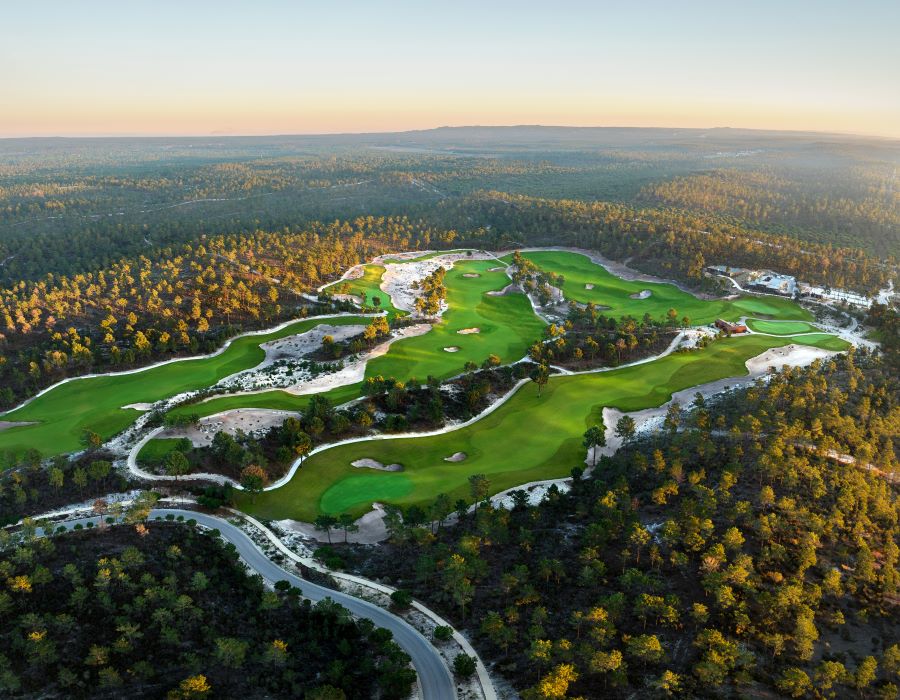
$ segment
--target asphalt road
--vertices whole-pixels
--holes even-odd
[[[456,698],[455,684],[435,647],[421,634],[400,618],[373,604],[335,590],[323,587],[283,569],[261,552],[245,532],[221,518],[194,511],[167,509],[153,509],[150,518],[182,515],[186,519],[192,518],[202,525],[220,530],[223,538],[234,544],[243,560],[256,572],[270,582],[286,580],[302,590],[303,596],[315,602],[329,597],[347,609],[355,616],[368,618],[378,626],[390,630],[395,640],[411,658],[418,677],[422,697],[426,700],[452,700]],[[98,522],[98,518],[84,518],[63,523],[70,529],[77,523]]]

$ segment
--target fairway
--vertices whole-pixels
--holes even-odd
[[[502,289],[510,282],[503,271],[490,272],[496,261],[461,261],[448,271],[445,280],[448,307],[438,323],[426,334],[396,341],[385,354],[368,362],[365,377],[392,376],[403,382],[413,377],[424,383],[429,375],[443,379],[463,372],[467,360],[480,364],[492,353],[498,355],[503,363],[514,362],[524,357],[529,346],[543,334],[544,322],[535,315],[527,298],[522,294],[489,297],[486,292]],[[173,409],[172,414],[205,416],[236,408],[269,408],[285,410],[302,410],[309,403],[309,396],[295,396],[279,389],[258,394],[229,396]],[[323,394],[336,406],[360,396],[362,385],[358,384],[333,389]],[[461,335],[456,331],[477,327],[480,332]],[[445,352],[444,347],[460,348],[455,353]],[[464,277],[477,273],[480,277]]]
[[[240,506],[251,514],[270,519],[290,518],[311,521],[320,513],[352,512],[356,516],[370,509],[372,502],[382,499],[399,505],[426,504],[441,492],[453,498],[469,498],[467,480],[471,474],[484,473],[490,478],[492,494],[529,481],[568,476],[572,468],[583,463],[582,434],[587,426],[599,423],[603,406],[629,411],[662,405],[677,391],[718,379],[746,375],[745,361],[765,350],[789,344],[847,344],[831,336],[783,337],[752,335],[719,340],[702,351],[673,354],[649,363],[605,372],[552,377],[540,399],[532,383],[522,387],[505,404],[471,425],[449,433],[427,437],[375,439],[339,446],[310,456],[288,484],[257,496],[254,503],[245,495],[240,496]],[[404,465],[403,472],[370,472],[350,466],[352,461],[365,458]],[[462,451],[468,458],[451,464],[443,458]]]
[[[20,408],[3,415],[3,421],[36,421],[34,425],[21,426],[0,431],[0,452],[19,454],[32,447],[46,457],[81,449],[80,438],[83,430],[88,428],[107,439],[130,425],[139,414],[135,410],[121,408],[132,403],[150,403],[184,392],[211,386],[224,377],[259,364],[266,355],[259,345],[268,341],[304,332],[321,323],[340,325],[367,323],[369,319],[359,316],[344,316],[336,318],[309,319],[292,323],[279,330],[236,338],[224,351],[212,357],[194,358],[169,363],[126,374],[107,375],[77,379],[59,385]]]
[[[816,328],[810,324],[802,321],[791,321],[763,320],[752,318],[748,318],[747,323],[748,327],[753,331],[778,335],[789,335],[812,332],[817,332]]]
[[[338,286],[348,285],[350,294],[356,296],[365,296],[367,306],[374,306],[373,300],[377,298],[380,302],[377,308],[385,311],[392,317],[408,316],[408,312],[397,309],[393,304],[389,294],[381,290],[380,286],[385,269],[383,265],[367,264],[364,268],[364,276],[354,280],[343,280],[327,286],[322,290],[335,293]]]
[[[671,284],[623,280],[582,254],[561,251],[523,252],[523,257],[532,261],[545,271],[561,274],[566,278],[563,291],[566,298],[583,303],[591,302],[609,308],[606,314],[618,317],[629,315],[639,319],[647,312],[656,320],[664,319],[669,309],[675,308],[679,322],[685,315],[692,325],[708,324],[719,318],[734,321],[746,315],[768,316],[794,320],[812,320],[812,315],[788,298],[743,296],[735,300],[701,300]],[[646,290],[652,294],[643,299],[630,298]],[[512,255],[503,258],[511,263]],[[594,285],[590,290],[586,285]]]

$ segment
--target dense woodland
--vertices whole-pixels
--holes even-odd
[[[248,575],[232,545],[225,545],[212,533],[202,533],[190,525],[162,522],[103,528],[32,540],[0,552],[0,574],[6,583],[0,595],[0,613],[4,621],[0,635],[0,692],[4,697],[181,698],[227,697],[406,698],[415,679],[408,657],[391,639],[391,634],[364,620],[354,621],[345,609],[329,601],[312,605],[289,586],[266,590],[260,578]]]
[[[572,464],[576,481],[567,495],[554,490],[535,508],[520,491],[513,511],[493,509],[486,501],[471,515],[461,503],[459,526],[440,527],[448,510],[439,499],[431,510],[391,519],[392,543],[387,549],[343,553],[363,575],[383,577],[427,601],[469,630],[481,650],[526,698],[712,696],[772,692],[791,697],[896,697],[900,683],[898,500],[897,483],[900,424],[900,383],[879,357],[852,355],[786,371],[710,405],[699,399],[690,407],[670,409],[661,433],[633,440],[613,458],[603,458],[590,476]],[[471,479],[475,501],[485,498],[485,479]]]

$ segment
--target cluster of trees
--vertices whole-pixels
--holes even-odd
[[[770,169],[752,170],[725,169],[679,177],[657,183],[644,189],[640,198],[646,201],[685,209],[726,215],[763,229],[822,243],[862,248],[881,257],[896,256],[900,247],[900,207],[892,183],[894,174],[892,169],[872,168],[868,170],[858,169],[848,178],[846,172],[829,168],[801,178]]]
[[[760,231],[712,214],[663,209],[640,209],[620,203],[544,199],[495,191],[482,191],[460,199],[448,200],[435,209],[432,219],[436,225],[461,228],[460,240],[476,247],[498,249],[529,245],[563,245],[594,249],[614,260],[629,259],[629,265],[658,276],[680,280],[694,287],[718,289],[718,282],[704,278],[703,269],[708,263],[753,268],[773,268],[808,282],[869,292],[883,288],[895,272],[895,264],[890,258],[883,262],[856,248],[841,248]]]
[[[233,545],[224,545],[214,532],[204,534],[189,525],[163,522],[99,528],[50,538],[28,539],[0,550],[0,609],[4,622],[0,631],[0,693],[5,697],[78,696],[199,698],[218,697],[405,698],[416,678],[407,657],[392,639],[391,633],[363,620],[354,620],[344,608],[327,600],[314,605],[300,599],[300,591],[284,581],[267,591],[260,578],[248,576]]]
[[[60,506],[104,495],[111,492],[128,490],[129,480],[111,467],[111,456],[102,452],[94,451],[83,453],[76,459],[70,459],[66,456],[58,456],[45,465],[38,451],[30,450],[17,459],[8,457],[0,470],[0,527],[17,522],[25,515],[48,511]]]
[[[690,319],[684,316],[680,321],[676,310],[671,309],[664,320],[656,321],[647,313],[640,321],[630,316],[616,318],[602,314],[594,303],[590,302],[583,307],[570,302],[568,317],[562,325],[551,324],[545,328],[545,341],[533,344],[529,350],[529,356],[534,362],[547,365],[555,364],[574,369],[583,369],[601,366],[614,366],[657,354],[669,346],[674,336],[674,326],[679,325],[685,327],[690,325]]]
[[[257,233],[246,236],[216,237],[116,263],[107,269],[67,277],[49,274],[37,282],[21,282],[0,291],[0,408],[9,406],[65,376],[130,367],[175,354],[209,352],[241,329],[258,327],[305,313],[300,294],[341,273],[345,268],[389,249],[416,248],[427,228],[404,219],[367,217],[350,222],[311,226],[303,232]]]
[[[415,301],[415,308],[420,316],[435,316],[440,312],[442,303],[446,297],[446,289],[444,285],[446,270],[442,265],[433,272],[422,279],[413,283],[413,288],[419,292]]]
[[[638,439],[623,425],[628,442],[613,458],[603,458],[588,479],[576,466],[568,494],[552,488],[539,506],[528,506],[528,493],[514,493],[512,511],[492,508],[473,482],[474,513],[463,500],[456,508],[461,523],[454,528],[427,527],[428,517],[440,521],[453,507],[439,499],[416,527],[394,526],[393,544],[382,552],[355,549],[353,566],[366,575],[383,577],[423,598],[470,630],[484,655],[528,698],[730,695],[753,690],[795,697],[896,697],[900,680],[900,627],[897,614],[900,501],[893,478],[900,421],[900,385],[881,357],[853,354],[801,369],[786,370],[753,387],[731,393],[718,404],[698,400],[689,408],[672,407],[660,432]]]
[[[543,270],[531,260],[525,258],[516,250],[513,255],[513,267],[512,280],[526,293],[535,296],[541,306],[546,305],[555,299],[560,300],[565,280],[563,275]]]

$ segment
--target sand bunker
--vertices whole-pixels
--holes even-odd
[[[641,292],[629,295],[631,299],[644,299],[649,298],[653,293],[649,290],[642,290]]]
[[[494,267],[487,270],[490,272],[502,272],[506,270],[506,268],[504,267]]]
[[[445,352],[454,353],[459,351],[461,347],[457,346],[452,346],[448,347],[444,347],[443,349]]]
[[[467,454],[464,452],[457,452],[452,455],[444,458],[444,461],[451,462],[461,462],[467,458]]]
[[[511,294],[517,293],[521,293],[521,289],[515,283],[511,283],[507,285],[507,286],[500,290],[494,290],[486,292],[487,295],[492,296],[505,296]]]
[[[467,328],[465,329],[461,329],[457,331],[458,334],[465,335],[472,334],[476,334],[480,333],[480,328]]]
[[[386,465],[376,460],[368,458],[364,458],[351,462],[351,466],[358,468],[368,468],[385,471],[395,472],[402,471],[403,469],[402,465],[395,463]]]
[[[585,289],[587,290],[591,290],[595,288],[595,285],[590,283],[586,283],[585,285]]]
[[[0,431],[11,428],[30,425],[36,424],[33,422],[9,421],[4,421],[0,420]]]
[[[468,278],[479,278],[481,275],[478,273],[464,273],[461,277]]]

